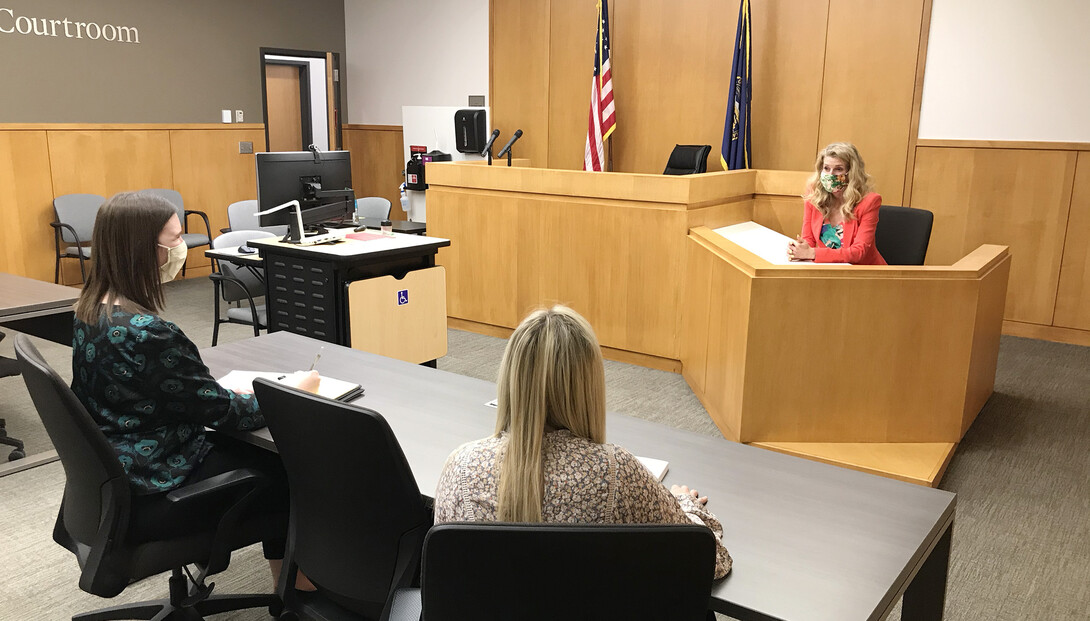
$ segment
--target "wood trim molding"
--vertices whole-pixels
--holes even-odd
[[[1084,142],[1036,141],[973,140],[920,139],[916,143],[917,147],[966,148],[989,149],[1027,150],[1090,151],[1090,143]]]
[[[910,205],[914,171],[916,146],[918,139],[920,115],[921,110],[930,22],[932,11],[932,0],[925,0],[923,4],[917,60],[915,81],[907,151],[905,174],[903,184],[902,205]]]
[[[1027,323],[1023,322],[1003,320],[1002,333],[1006,335],[1043,340],[1085,346],[1090,346],[1090,331],[1068,328]]]
[[[403,126],[397,125],[381,125],[359,124],[344,124],[341,129],[348,130],[386,131],[392,131],[399,132],[403,131]]]
[[[80,123],[0,123],[0,131],[133,131],[166,130],[245,130],[264,129],[264,123],[190,123],[186,124],[176,123],[142,123],[120,124]]]

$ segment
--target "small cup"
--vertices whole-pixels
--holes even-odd
[[[381,221],[381,231],[383,235],[389,236],[393,236],[392,221],[385,219]]]

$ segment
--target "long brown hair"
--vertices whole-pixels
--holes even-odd
[[[543,491],[542,445],[546,428],[568,430],[573,434],[599,444],[605,442],[605,386],[603,362],[599,344],[589,323],[575,311],[562,305],[536,311],[523,320],[508,341],[499,372],[496,435],[507,434],[507,441],[500,469],[497,504],[497,514],[500,521],[540,522]]]
[[[871,191],[870,176],[866,173],[864,162],[856,147],[850,143],[831,143],[818,153],[815,163],[815,173],[807,180],[807,194],[803,197],[820,211],[824,218],[828,218],[836,201],[835,195],[827,191],[820,182],[825,157],[831,157],[842,160],[847,165],[848,186],[843,190],[840,210],[846,220],[854,219],[854,207]]]
[[[174,207],[166,200],[148,192],[125,192],[116,194],[102,205],[96,215],[91,244],[91,266],[86,283],[76,304],[75,317],[86,323],[95,324],[104,311],[100,305],[105,300],[106,308],[118,303],[125,311],[154,313],[162,308],[164,301],[159,269],[158,240],[161,231],[172,215],[177,215]]]

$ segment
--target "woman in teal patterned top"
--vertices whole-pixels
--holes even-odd
[[[172,516],[163,508],[165,493],[185,483],[191,483],[242,467],[256,469],[271,479],[268,491],[252,510],[287,515],[287,482],[277,455],[210,433],[206,429],[247,430],[265,425],[255,396],[226,390],[214,380],[191,340],[173,323],[155,315],[164,303],[162,284],[173,279],[186,259],[187,248],[181,237],[182,228],[172,204],[150,193],[121,193],[108,200],[97,213],[92,238],[93,264],[76,307],[73,343],[73,391],[106,436],[128,476],[133,494],[133,518],[128,535],[131,540],[151,540],[164,533],[178,534],[187,528],[200,529],[216,525],[227,507],[200,515]],[[263,544],[276,578],[284,543],[282,537]],[[316,373],[298,374],[293,384],[306,390],[317,389]]]

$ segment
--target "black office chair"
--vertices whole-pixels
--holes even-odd
[[[683,175],[703,173],[707,172],[707,159],[711,149],[711,145],[678,145],[674,147],[663,175]]]
[[[932,212],[926,210],[896,206],[881,205],[879,211],[879,220],[875,233],[875,245],[888,265],[924,265],[934,218]]]
[[[221,612],[258,607],[270,607],[270,612],[279,613],[279,599],[273,594],[210,596],[214,583],[205,583],[205,578],[227,568],[232,551],[285,530],[286,515],[244,517],[248,503],[268,482],[262,474],[246,469],[232,471],[166,493],[169,511],[188,515],[209,511],[209,507],[228,507],[215,530],[153,541],[135,540],[128,527],[136,519],[128,478],[113,448],[67,384],[51,369],[25,335],[15,336],[16,355],[29,393],[64,468],[66,479],[64,496],[53,534],[54,540],[75,554],[81,568],[80,589],[108,599],[121,593],[130,582],[172,569],[168,599],[129,604],[74,616],[72,621],[97,621],[109,619],[154,619],[190,621]],[[186,566],[196,564],[201,569],[194,577]]]
[[[145,190],[165,199],[174,206],[183,228],[182,238],[189,249],[205,246],[210,246],[212,236],[210,224],[207,214],[202,211],[185,209],[183,197],[178,191],[171,189],[151,189]],[[197,215],[202,219],[206,230],[205,234],[190,232],[188,221],[189,215]],[[187,266],[183,262],[182,271],[182,277],[184,278]]]
[[[266,305],[256,303],[256,299],[265,297],[265,284],[262,278],[264,268],[258,268],[258,274],[246,267],[241,267],[229,262],[212,259],[212,273],[208,276],[213,283],[214,307],[214,327],[211,346],[216,346],[218,342],[218,332],[222,323],[233,323],[253,326],[254,336],[260,335],[259,330],[268,327]],[[250,240],[277,237],[273,232],[255,230],[240,230],[226,233],[215,238],[212,242],[212,249],[223,249],[240,247]],[[221,311],[220,303],[221,299],[229,304],[225,316]],[[245,308],[240,305],[244,301],[248,304]]]
[[[330,400],[260,379],[254,382],[255,392],[288,475],[291,501],[291,524],[279,592],[284,604],[284,618],[331,619],[378,619],[395,589],[411,585],[417,573],[424,537],[434,518],[426,507],[404,454],[385,419],[372,410]],[[296,571],[302,571],[319,589],[314,594],[294,590]]]
[[[25,457],[25,449],[24,444],[21,440],[8,436],[5,419],[0,418],[0,445],[6,445],[14,448],[8,455],[8,461],[14,461]],[[16,360],[0,356],[0,378],[19,375],[20,371]],[[0,342],[6,337],[6,333],[0,332]]]
[[[64,258],[76,258],[79,262],[82,281],[86,282],[86,273],[85,262],[91,258],[91,248],[87,245],[91,240],[95,218],[98,210],[105,201],[104,197],[93,194],[67,194],[55,198],[53,203],[56,220],[50,224],[54,230],[56,259],[55,260],[55,283],[59,283],[60,261]]]
[[[421,618],[431,621],[472,619],[480,621],[515,619],[525,620],[592,619],[658,620],[663,619],[702,621],[711,616],[707,610],[715,563],[715,538],[709,529],[699,525],[596,525],[481,523],[450,523],[432,527],[425,541],[420,589],[401,589],[394,595],[388,619],[394,621]]]

